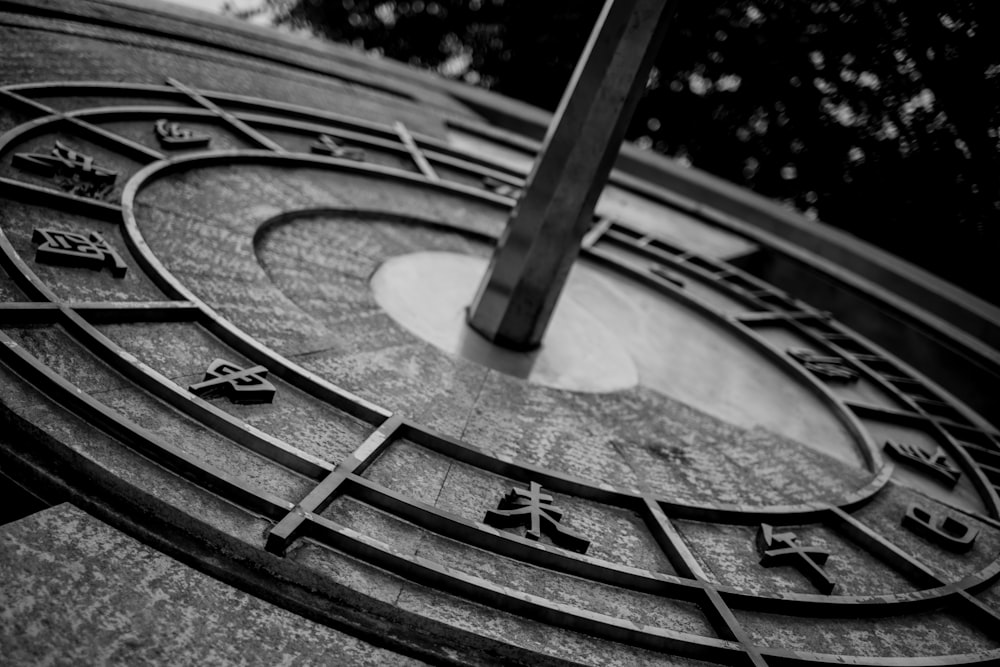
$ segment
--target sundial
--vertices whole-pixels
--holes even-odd
[[[984,407],[996,402],[996,354],[956,317],[947,349],[975,362],[978,374],[944,373],[890,342],[920,335],[916,304],[844,266],[829,272],[840,245],[793,249],[797,236],[773,242],[724,200],[700,201],[661,185],[668,167],[615,171],[578,236],[580,252],[540,344],[496,345],[469,328],[498,238],[509,240],[511,211],[532,194],[530,168],[543,146],[456,103],[420,95],[390,68],[368,83],[344,62],[327,63],[336,76],[279,59],[245,70],[223,61],[209,77],[184,59],[210,59],[210,39],[158,61],[155,46],[128,36],[128,12],[107,20],[120,42],[99,42],[85,4],[48,20],[23,7],[1,15],[4,43],[34,48],[32,69],[2,64],[0,153],[0,381],[5,427],[17,436],[4,458],[117,527],[268,601],[411,657],[450,664],[754,664],[946,665],[999,662],[1000,434]],[[759,259],[778,247],[812,270],[881,305],[892,334],[880,341],[850,325],[851,311],[829,312],[822,288],[759,270]],[[65,76],[67,46],[98,53],[87,76]],[[291,87],[310,85],[326,106],[282,97],[274,80],[284,72]],[[101,77],[101,63],[119,63],[128,50],[136,64],[128,76]],[[256,64],[260,48],[235,31],[225,35]],[[175,25],[177,45],[197,42]]]

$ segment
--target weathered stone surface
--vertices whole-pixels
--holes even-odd
[[[417,612],[426,617],[443,621],[460,628],[474,631],[492,639],[498,639],[535,651],[541,655],[602,667],[694,667],[707,664],[702,661],[645,650],[598,639],[584,634],[542,624],[502,611],[412,585],[408,585],[403,590],[397,602],[400,607]]]
[[[916,491],[897,484],[891,484],[868,504],[854,513],[854,517],[877,532],[934,571],[946,581],[955,581],[986,568],[995,561],[1000,550],[1000,530],[932,499]],[[949,516],[979,531],[973,548],[965,553],[955,553],[933,543],[902,526],[902,519],[909,504],[916,504],[936,516]]]
[[[164,300],[164,294],[138,268],[132,261],[118,226],[48,208],[5,201],[3,208],[4,231],[14,248],[32,271],[61,298],[70,301],[127,301]],[[98,232],[130,267],[123,278],[116,278],[106,269],[96,270],[38,263],[34,260],[38,244],[32,242],[32,233],[35,228],[63,230],[85,234]]]
[[[678,520],[674,524],[702,563],[710,577],[722,584],[746,590],[758,595],[773,593],[820,594],[817,589],[797,567],[789,566],[762,567],[756,544],[757,526],[737,526]],[[831,580],[839,585],[834,595],[874,595],[917,590],[917,586],[867,552],[823,528],[815,526],[782,526],[775,531],[795,533],[799,545],[819,548],[831,554],[824,568]]]
[[[997,642],[985,636],[961,617],[950,613],[929,613],[887,618],[806,618],[756,613],[734,610],[737,617],[754,640],[765,646],[843,655],[919,657],[966,653],[997,648]]]
[[[38,450],[37,456],[69,461],[73,469],[85,474],[83,465],[98,466],[125,488],[118,488],[124,502],[143,506],[148,500],[147,495],[161,501],[174,513],[173,517],[183,529],[208,526],[224,535],[258,547],[263,546],[267,522],[257,517],[251,517],[234,505],[202,489],[127,447],[100,430],[95,425],[68,413],[7,369],[0,366],[0,399],[11,412],[1,413],[5,424],[14,425],[22,422],[37,425],[42,433],[38,437],[49,437],[60,443],[69,443],[65,451],[51,452],[45,449]]]
[[[440,352],[393,322],[374,302],[368,280],[386,259],[433,249],[484,257],[507,216],[505,206],[456,193],[447,183],[421,184],[408,154],[370,150],[371,164],[331,165],[259,160],[176,171],[140,190],[135,210],[139,227],[154,253],[181,283],[244,333],[309,370],[389,410],[474,444],[491,456],[544,466],[594,485],[615,484],[680,503],[779,504],[838,501],[870,481],[843,415],[724,319],[748,308],[731,294],[688,276],[682,290],[715,314],[651,290],[607,290],[622,307],[594,312],[663,345],[638,348],[646,385],[633,390],[590,395],[540,388]],[[274,595],[311,596],[319,613],[447,660],[532,664],[689,665],[667,645],[650,652],[565,629],[568,607],[640,630],[645,623],[702,637],[729,636],[722,624],[710,627],[699,608],[666,595],[644,594],[524,563],[422,528],[350,497],[352,485],[323,514],[346,528],[323,534],[322,521],[307,517],[282,561],[268,537],[282,513],[279,506],[268,521],[205,478],[190,479],[197,462],[224,470],[246,483],[295,503],[318,484],[252,453],[240,437],[230,440],[184,416],[107,367],[55,325],[4,329],[26,351],[104,404],[107,411],[153,431],[166,448],[184,452],[195,466],[153,462],[84,409],[82,418],[42,396],[43,377],[22,378],[0,367],[1,424],[38,437],[10,445],[27,470],[55,468],[86,496],[100,490],[92,503],[141,531],[147,521],[164,527],[144,537],[182,549],[197,541],[192,558],[211,571],[253,569]],[[505,152],[524,169],[528,153],[446,125],[445,116],[409,97],[315,74],[337,66],[314,56],[306,69],[281,66],[283,56],[260,50],[242,59],[231,32],[209,30],[220,42],[177,40],[111,27],[96,13],[82,21],[54,19],[42,11],[90,11],[99,4],[47,0],[24,17],[2,12],[3,83],[45,79],[162,83],[167,74],[198,88],[257,95],[383,124],[402,119],[411,129],[450,137],[480,158]],[[781,650],[801,650],[873,656],[932,656],[994,648],[988,620],[976,629],[957,616],[957,595],[940,610],[889,618],[839,618],[828,608],[811,617],[759,613],[752,599],[734,611],[754,642]],[[364,475],[403,497],[468,521],[480,521],[512,487],[526,485],[431,452],[404,439],[390,444]],[[214,408],[333,464],[345,461],[373,429],[271,376],[279,392],[271,405],[244,406],[212,398]],[[756,527],[680,521],[663,507],[710,580],[762,595],[817,593],[795,567],[761,568],[755,542]],[[215,357],[250,364],[197,324],[136,322],[97,327],[125,350],[185,390]],[[587,555],[605,564],[673,574],[642,513],[555,493],[566,524],[592,541]],[[890,484],[855,516],[950,583],[989,567],[1000,547],[1000,531],[982,520],[976,546],[966,554],[950,554],[899,526],[900,514],[911,501],[946,510],[917,493]],[[599,203],[598,211],[709,258],[752,254],[757,244],[623,189],[611,188]],[[920,588],[845,535],[816,524],[790,527],[804,544],[830,550],[829,570],[844,594],[896,593]],[[183,625],[200,662],[237,661],[246,636],[269,643],[254,659],[280,663],[290,625],[308,627],[303,619],[279,620],[258,634],[225,615],[232,610],[253,622],[261,615],[238,602],[206,612],[237,635]],[[37,274],[67,300],[151,301],[165,298],[132,264],[125,281],[96,272],[39,266]],[[102,231],[126,255],[118,225],[6,200],[0,203],[0,222],[29,266],[33,266],[32,227],[52,223]],[[72,95],[72,88],[37,93],[58,109],[140,104],[201,109],[175,90]],[[95,627],[93,652],[133,641],[126,656],[158,661],[112,613],[87,627],[90,606],[68,625],[75,631]],[[506,592],[499,601],[442,592],[447,582],[425,580],[421,564],[492,582]],[[237,152],[251,142],[206,114],[188,125],[214,135],[213,149]],[[156,148],[151,118],[120,116],[104,127]],[[901,405],[867,382],[830,389],[843,398],[886,406]],[[365,646],[326,641],[301,662],[347,662]],[[308,153],[313,134],[290,128],[264,132],[287,149]],[[791,330],[750,326],[779,349],[808,342]],[[529,592],[549,601],[540,618],[509,610]],[[103,147],[93,152],[130,175],[138,166]],[[483,192],[481,180],[443,167],[440,176]],[[0,98],[0,131],[25,120]],[[16,146],[34,150],[57,135],[51,129]],[[20,296],[0,271],[0,304]],[[997,592],[988,587],[976,595],[1000,616]],[[648,311],[665,302],[659,318],[628,319],[626,311]],[[650,256],[633,252],[630,267],[647,272]],[[90,594],[109,578],[83,571]],[[848,456],[830,455],[830,439],[847,441]],[[396,664],[396,657],[372,648],[371,661]],[[18,178],[7,153],[0,162],[0,173]],[[261,111],[250,104],[222,103],[232,111]],[[60,136],[75,143],[79,133],[63,124]],[[994,449],[995,437],[967,437]],[[282,524],[294,524],[302,515],[295,508]],[[392,550],[381,560],[375,538]],[[100,11],[127,11],[102,1]],[[264,112],[281,121],[277,104]]]
[[[92,356],[69,336],[62,327],[55,325],[48,326],[38,325],[3,330],[24,349],[56,373],[68,379],[84,392],[97,393],[122,388],[127,384],[124,379],[110,372],[107,366]]]
[[[487,510],[496,509],[500,499],[514,487],[524,488],[523,484],[450,459],[407,441],[400,441],[390,446],[365,472],[366,477],[396,492],[471,521],[483,522]],[[587,554],[592,557],[637,568],[673,574],[674,571],[642,521],[634,512],[560,494],[554,494],[555,504],[566,511],[562,522],[592,541]],[[515,535],[524,536],[524,528],[503,529]],[[552,540],[543,535],[542,541],[550,545]]]
[[[462,544],[422,529],[351,500],[338,499],[323,513],[334,521],[386,543],[398,552],[421,557],[483,579],[494,584],[614,618],[626,619],[638,624],[660,627],[701,636],[716,636],[700,610],[693,604],[598,583],[537,567]]]
[[[130,538],[67,504],[46,510],[0,529],[0,558],[5,574],[0,583],[0,597],[10,602],[0,612],[0,655],[6,664],[93,664],[116,665],[157,664],[189,665],[216,664],[273,665],[341,664],[346,665],[417,665],[423,663],[370,644],[339,631],[312,622],[208,577]]]
[[[4,271],[0,268],[0,301],[6,302],[23,301],[27,300],[24,294]]]

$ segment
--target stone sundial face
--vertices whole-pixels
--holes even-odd
[[[0,103],[27,114],[0,138],[2,389],[8,423],[32,436],[54,469],[115,514],[147,517],[151,539],[206,559],[277,601],[325,620],[380,633],[385,642],[434,659],[463,662],[565,660],[596,664],[846,664],[961,664],[1000,660],[998,576],[1000,438],[993,427],[913,368],[821,311],[738,268],[755,243],[681,202],[617,182],[608,189],[559,312],[569,313],[539,354],[496,360],[456,325],[521,184],[531,154],[483,126],[466,124],[445,138],[267,99],[215,93],[172,79],[163,84],[29,82],[0,88]]]

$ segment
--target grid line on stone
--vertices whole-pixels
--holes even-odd
[[[402,435],[401,428],[404,422],[400,416],[391,416],[382,423],[353,453],[340,463],[304,498],[284,517],[268,531],[265,550],[282,556],[292,542],[299,536],[307,515],[320,512],[334,500],[340,492],[344,481],[349,475],[362,473],[387,446]]]
[[[63,306],[78,313],[91,323],[109,324],[114,323],[175,322],[195,322],[200,316],[200,311],[195,304],[186,301],[134,302],[59,302],[38,301],[34,302],[0,302],[0,312],[4,312],[4,321],[9,324],[45,324],[58,322]]]
[[[122,209],[120,205],[109,202],[74,195],[60,190],[0,176],[0,194],[5,198],[29,204],[42,206],[84,215],[102,222],[119,223],[121,219]],[[0,146],[0,152],[5,147]]]
[[[138,158],[140,162],[149,162],[166,158],[164,154],[154,149],[76,117],[73,112],[63,112],[30,98],[13,91],[0,87],[0,96],[30,109],[34,112],[50,116],[55,120],[59,120],[67,123],[98,141],[129,155],[134,158]]]
[[[919,560],[853,516],[836,507],[830,507],[830,514],[834,527],[864,549],[892,567],[898,572],[928,588],[942,588],[949,585]],[[964,589],[974,584],[963,579],[963,586],[955,586],[947,595],[960,600],[960,611],[976,623],[980,630],[991,636],[1000,626],[1000,613],[985,606]],[[1000,561],[995,561],[980,573],[983,579],[995,579],[1000,571]]]
[[[402,143],[406,148],[414,162],[424,177],[433,182],[441,181],[441,179],[433,168],[410,132],[402,122],[396,121],[393,126]]]
[[[719,636],[736,641],[742,646],[746,654],[747,662],[755,667],[765,667],[766,663],[749,636],[718,592],[709,581],[705,572],[675,527],[654,498],[644,494],[643,500],[646,511],[647,525],[666,556],[679,574],[698,581],[701,586],[704,599],[700,601],[700,606]]]
[[[279,153],[288,152],[281,146],[249,125],[221,107],[196,90],[171,77],[167,79],[168,84],[183,92],[193,101],[214,113],[232,128],[252,142],[263,148]]]

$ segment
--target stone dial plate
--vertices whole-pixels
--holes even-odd
[[[905,364],[806,304],[740,270],[733,260],[751,244],[707,215],[613,184],[584,246],[590,288],[631,306],[597,313],[624,338],[638,326],[664,336],[635,335],[628,345],[640,375],[635,386],[594,393],[552,388],[482,367],[419,339],[379,307],[369,283],[390,259],[431,251],[483,258],[502,227],[523,170],[444,139],[289,105],[201,91],[171,79],[165,86],[32,84],[0,88],[0,102],[32,115],[0,138],[3,396],[7,423],[32,435],[58,464],[83,471],[109,507],[133,504],[149,516],[147,531],[177,551],[193,538],[206,545],[190,552],[263,589],[265,596],[325,620],[360,627],[435,659],[565,660],[597,664],[890,664],[916,656],[933,665],[996,660],[1000,528],[992,462],[1000,448],[996,430]],[[589,543],[583,554],[550,526],[532,540],[525,525],[496,526],[486,520],[508,494],[539,484],[561,511],[560,524]],[[952,541],[902,523],[913,505],[920,520]],[[487,146],[498,138],[466,126],[464,141]],[[32,168],[25,155],[57,158],[56,169]],[[100,167],[116,174],[112,186],[92,186]],[[976,536],[970,549],[955,551],[963,530]],[[275,390],[264,404],[246,388]]]

